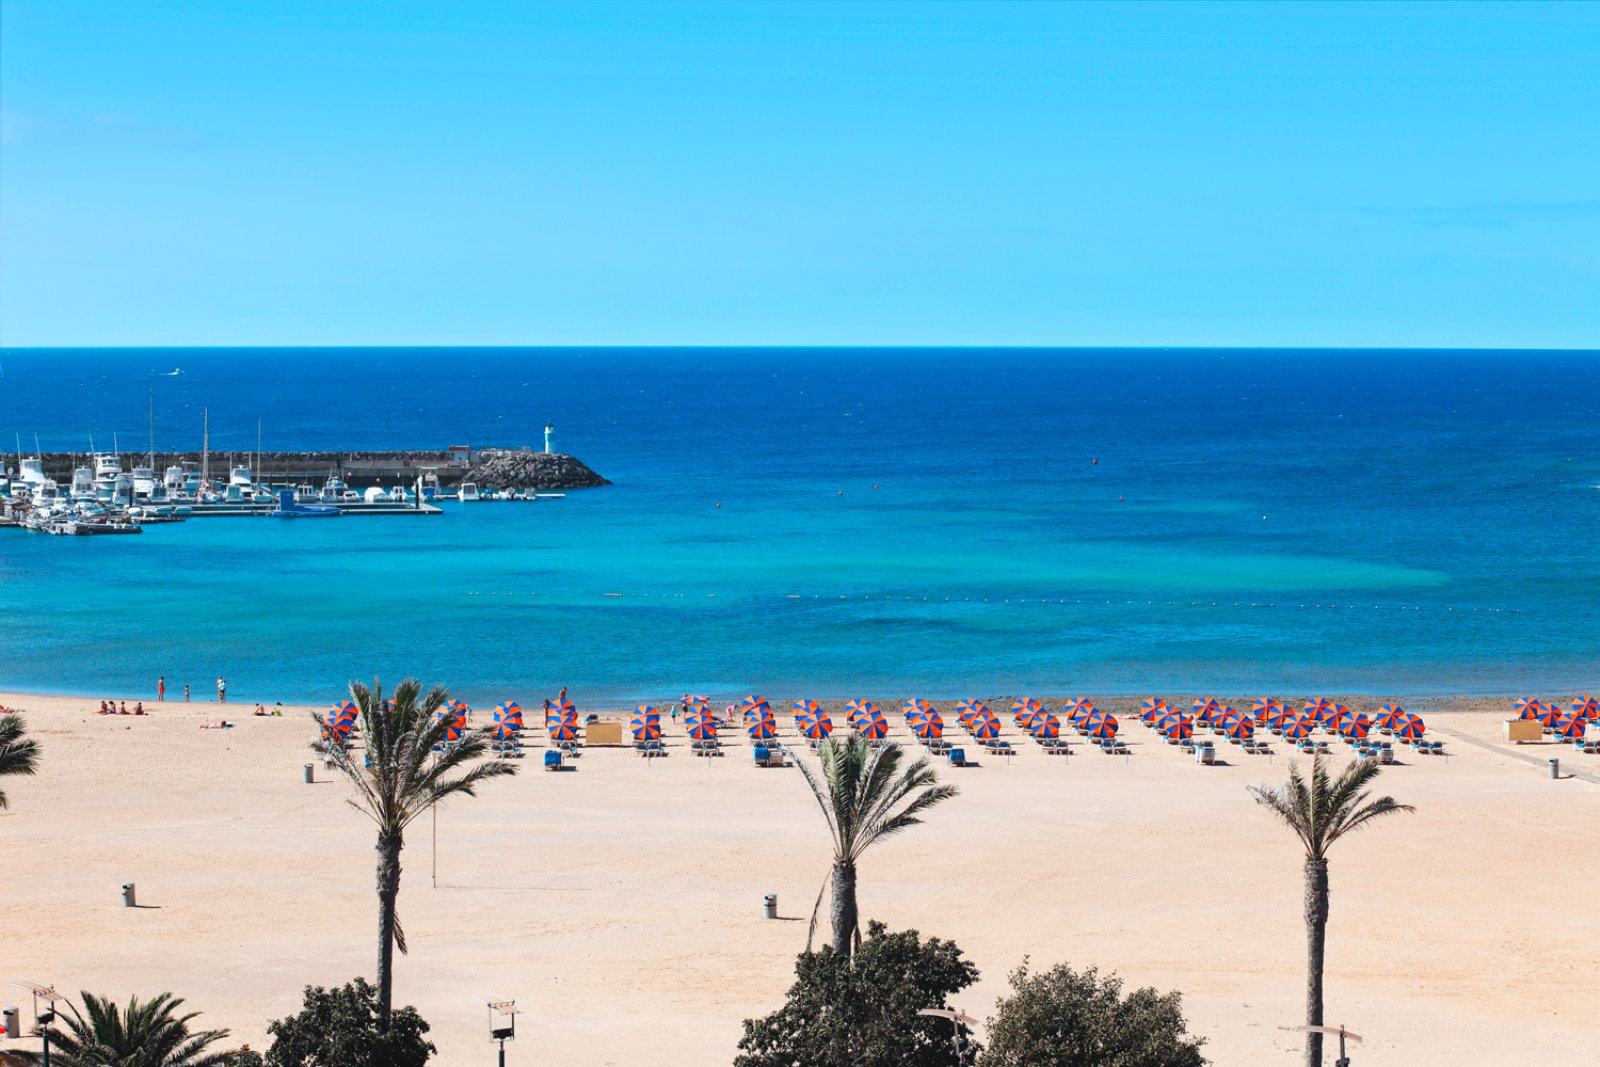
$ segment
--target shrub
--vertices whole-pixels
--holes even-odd
[[[1063,964],[1038,975],[1029,974],[1026,962],[1009,976],[1014,994],[997,1002],[998,1015],[988,1021],[988,1046],[979,1061],[980,1067],[1203,1067],[1206,1061],[1200,1052],[1204,1039],[1189,1037],[1181,1010],[1181,997],[1177,992],[1162,994],[1151,988],[1142,988],[1122,997],[1122,981],[1114,973],[1102,979],[1095,968],[1079,973]]]
[[[270,1023],[268,1030],[274,1040],[266,1056],[267,1067],[422,1067],[436,1050],[424,1037],[430,1026],[409,1006],[392,1012],[387,1029],[381,1028],[377,989],[359,977],[353,983],[334,989],[307,986],[302,1013]]]
[[[977,968],[963,958],[955,943],[932,938],[922,942],[916,930],[888,934],[883,923],[873,921],[853,960],[828,948],[800,954],[796,967],[797,978],[782,1009],[762,1019],[746,1020],[735,1067],[955,1067],[957,1063],[949,1020],[917,1015],[918,1009],[946,1006],[947,997],[971,985],[978,978]]]

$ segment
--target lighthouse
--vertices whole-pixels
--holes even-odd
[[[544,429],[544,450],[545,454],[553,454],[553,423],[548,423]]]

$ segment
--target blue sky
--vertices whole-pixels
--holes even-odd
[[[299,3],[4,1],[0,27],[0,344],[819,344],[1600,346],[1600,4],[1180,5]]]

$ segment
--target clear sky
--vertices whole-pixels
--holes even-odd
[[[1600,4],[736,4],[380,3],[3,0],[0,32],[0,344],[773,344],[1336,345],[1600,347]]]

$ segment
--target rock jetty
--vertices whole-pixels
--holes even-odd
[[[553,490],[597,487],[612,484],[575,457],[566,454],[523,451],[494,453],[471,471],[480,488]]]

